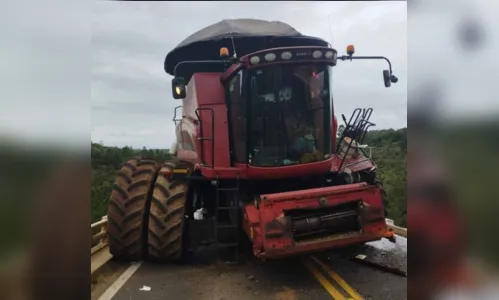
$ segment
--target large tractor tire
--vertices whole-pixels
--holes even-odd
[[[158,175],[154,188],[150,207],[148,229],[149,259],[155,261],[169,263],[176,263],[182,261],[186,252],[184,240],[184,219],[188,185],[186,181],[172,180],[166,175],[175,165],[174,163],[165,163],[162,167]]]
[[[151,159],[135,158],[124,163],[116,178],[111,195],[108,208],[108,229],[107,229],[109,249],[114,258],[118,260],[129,261],[135,261],[143,259],[145,253],[146,229],[147,213],[149,209],[152,186],[157,176],[159,164]]]

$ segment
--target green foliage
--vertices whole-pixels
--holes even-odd
[[[160,149],[134,149],[130,147],[122,147],[124,148],[102,146],[103,144],[91,143],[91,162],[92,166],[91,189],[91,217],[92,222],[98,221],[103,216],[107,214],[107,208],[110,195],[115,178],[116,172],[121,168],[121,164],[127,160],[136,156],[150,157],[160,162],[166,161],[171,158],[168,150]]]
[[[382,182],[388,198],[388,209],[389,218],[394,220],[395,224],[406,228],[407,224],[405,211],[407,206],[406,202],[406,161],[407,139],[407,128],[396,130],[391,129],[387,130],[379,130],[369,131],[363,144],[368,144],[372,149],[372,157],[377,166],[378,177]]]

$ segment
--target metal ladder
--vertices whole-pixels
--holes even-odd
[[[226,260],[226,262],[235,264],[239,262],[239,238],[240,218],[240,214],[237,195],[240,188],[239,174],[237,177],[235,187],[220,187],[220,182],[217,175],[216,192],[216,200],[215,223],[215,235],[217,246],[217,253],[219,258],[221,258],[220,248],[230,249],[233,248],[234,258],[233,260]],[[221,193],[229,194],[232,193],[236,193],[236,197],[231,197],[226,201],[228,206],[220,206],[220,199]],[[233,235],[228,235],[231,237],[229,241],[222,241],[220,238],[220,231],[223,230],[233,231]],[[227,211],[228,215],[229,223],[223,222],[220,219],[220,211]],[[234,217],[232,220],[230,213],[234,211]]]

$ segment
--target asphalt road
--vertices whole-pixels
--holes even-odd
[[[198,252],[193,260],[185,265],[163,265],[144,263],[127,268],[128,266],[114,266],[119,270],[100,279],[102,283],[93,288],[93,298],[100,300],[149,300],[158,299],[243,300],[257,299],[261,300],[330,299],[359,299],[402,300],[406,299],[407,278],[351,259],[357,254],[365,255],[364,261],[380,264],[399,270],[406,271],[407,240],[400,237],[395,245],[386,240],[368,244],[349,251],[334,250],[298,258],[261,262],[247,255],[240,265],[228,265],[216,262],[213,248],[208,248]],[[140,290],[145,287],[151,290]],[[116,273],[121,273],[121,278]]]

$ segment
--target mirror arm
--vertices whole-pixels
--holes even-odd
[[[337,58],[343,61],[357,59],[382,59],[388,62],[390,75],[394,74],[393,73],[392,70],[392,66],[390,60],[387,58],[383,56],[352,56],[344,55]]]

